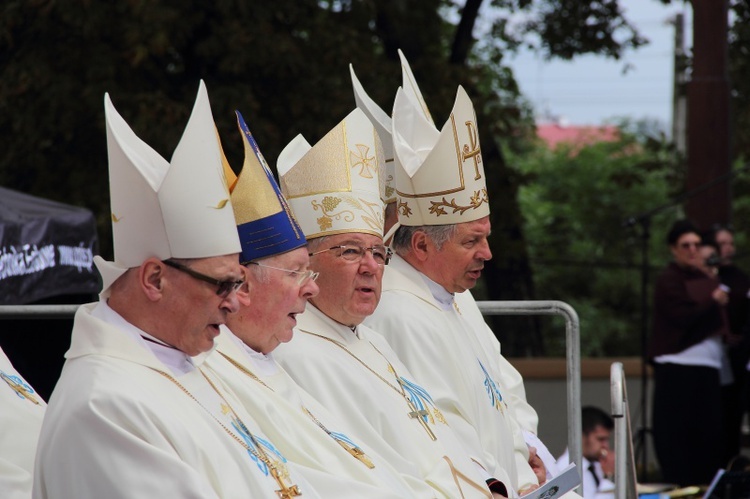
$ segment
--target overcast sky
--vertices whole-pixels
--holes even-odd
[[[637,27],[643,36],[650,40],[649,44],[635,51],[631,51],[618,61],[592,56],[577,57],[573,62],[548,62],[528,52],[521,53],[510,62],[522,91],[534,105],[538,121],[547,116],[556,116],[570,124],[585,125],[599,125],[618,117],[628,117],[634,119],[650,118],[659,120],[667,131],[671,128],[671,113],[673,70],[674,26],[666,22],[678,12],[685,14],[685,45],[688,50],[691,44],[691,8],[680,1],[666,7],[657,0],[621,0],[626,18]]]

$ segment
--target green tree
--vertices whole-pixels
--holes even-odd
[[[206,81],[217,126],[231,164],[240,165],[242,152],[232,112],[241,110],[271,165],[280,151],[298,132],[315,142],[354,107],[347,63],[352,63],[375,100],[388,110],[401,78],[396,48],[406,53],[438,123],[446,118],[458,84],[463,84],[475,101],[492,204],[494,257],[481,298],[525,299],[534,297],[517,199],[518,174],[505,163],[501,145],[511,146],[532,133],[531,119],[504,56],[523,42],[535,46],[549,57],[571,57],[578,53],[596,53],[615,57],[623,50],[644,43],[622,17],[616,0],[489,0],[468,0],[459,4],[448,0],[278,0],[271,2],[235,0],[124,0],[116,3],[81,0],[7,0],[0,5],[0,131],[7,145],[0,152],[0,184],[34,194],[87,207],[97,213],[102,255],[112,257],[108,200],[107,163],[102,97],[108,91],[116,107],[138,135],[169,159],[187,120],[200,78]],[[508,344],[518,353],[539,353],[543,347],[533,334],[514,334]],[[478,41],[473,33],[481,12],[487,29]],[[508,20],[522,13],[528,22],[517,29]],[[529,324],[509,327],[508,332],[534,330]]]
[[[534,274],[538,299],[556,299],[568,302],[577,310],[581,320],[581,352],[583,356],[635,355],[639,354],[641,327],[641,248],[643,243],[641,225],[629,226],[628,220],[667,204],[676,193],[674,187],[682,184],[685,171],[669,145],[662,141],[633,135],[626,132],[617,142],[603,142],[581,147],[562,145],[553,150],[539,144],[531,153],[512,157],[511,162],[527,177],[519,196]],[[667,253],[664,238],[669,226],[679,215],[680,208],[676,204],[650,218],[649,259],[650,282],[666,261]],[[551,355],[564,355],[564,339],[549,321],[544,330],[545,345]]]

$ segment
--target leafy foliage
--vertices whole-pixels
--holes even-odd
[[[7,141],[0,154],[0,184],[40,196],[88,207],[97,215],[102,255],[111,258],[106,146],[102,99],[105,91],[133,130],[163,156],[169,158],[186,124],[200,78],[206,81],[215,120],[231,165],[241,165],[242,149],[232,111],[240,109],[271,165],[285,144],[300,132],[313,143],[349,113],[354,105],[347,64],[351,62],[370,95],[388,111],[401,77],[396,50],[401,47],[409,59],[433,115],[439,124],[448,116],[459,83],[469,91],[477,111],[493,216],[493,259],[487,267],[487,281],[478,292],[483,299],[530,299],[534,294],[517,196],[520,175],[506,164],[502,148],[518,152],[532,132],[531,114],[503,57],[523,42],[536,47],[548,56],[569,58],[578,53],[597,53],[612,57],[641,43],[612,0],[504,0],[455,2],[447,0],[276,0],[270,3],[237,0],[123,0],[115,3],[86,0],[5,0],[0,6],[0,133]],[[522,334],[535,324],[504,328],[506,351],[517,354],[540,353],[543,349],[535,334]],[[516,22],[521,13],[526,24]]]
[[[552,151],[541,145],[526,155],[512,157],[511,162],[527,178],[519,193],[519,200],[525,219],[525,230],[534,273],[534,283],[538,299],[554,299],[566,301],[576,309],[581,320],[581,355],[635,355],[639,353],[641,301],[641,259],[643,239],[643,224],[637,223],[631,227],[628,221],[663,206],[664,210],[647,218],[651,236],[648,240],[650,282],[667,259],[664,237],[671,222],[679,216],[679,208],[665,201],[675,194],[674,187],[680,185],[685,172],[668,145],[659,141],[625,133],[618,142],[604,142],[578,148],[566,144]],[[558,332],[546,329],[543,338],[550,354],[559,356],[565,352]]]

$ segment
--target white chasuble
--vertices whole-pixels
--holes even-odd
[[[483,348],[492,353],[492,357],[497,361],[497,371],[500,376],[500,383],[504,388],[505,398],[512,410],[515,420],[522,430],[527,445],[535,447],[539,456],[543,461],[547,469],[548,478],[556,475],[559,471],[556,459],[537,435],[539,419],[536,410],[527,402],[523,378],[516,368],[502,355],[500,343],[492,330],[487,324],[471,292],[467,291],[455,295],[456,305],[462,316],[471,326],[471,330],[476,333],[477,337]]]
[[[478,325],[468,320],[456,306],[441,307],[420,273],[400,257],[395,256],[385,270],[381,300],[374,314],[366,319],[366,324],[381,333],[406,365],[425,385],[450,424],[458,433],[472,455],[479,454],[479,461],[494,475],[506,471],[514,491],[539,482],[528,463],[529,455],[522,431],[508,402],[498,362],[499,352],[474,331]],[[486,326],[481,320],[482,333]]]
[[[0,497],[7,499],[29,499],[31,495],[34,461],[37,443],[46,407],[46,403],[15,369],[4,352],[0,348]]]
[[[399,471],[416,467],[416,473],[432,487],[434,496],[449,498],[488,498],[490,494],[479,468],[469,457],[435,405],[429,393],[422,388],[398,359],[385,341],[376,333],[361,325],[355,331],[330,319],[309,303],[306,311],[299,317],[294,339],[290,342],[279,346],[274,352],[274,356],[294,380],[331,412],[348,423],[363,444],[385,458]]]
[[[84,499],[149,497],[168,498],[265,498],[320,497],[312,487],[269,441],[235,397],[219,380],[195,368],[183,375],[176,375],[125,330],[97,317],[94,304],[81,306],[76,314],[71,344],[61,376],[51,398],[39,440],[33,496],[37,498],[69,498]]]
[[[289,461],[291,461],[322,497],[338,497],[345,490],[350,497],[380,499],[415,497],[406,483],[388,463],[368,449],[352,434],[347,434],[329,413],[305,394],[272,358],[250,350],[230,331],[222,326],[215,351],[208,356],[203,365],[222,379],[237,396],[244,407],[253,417],[263,432]]]

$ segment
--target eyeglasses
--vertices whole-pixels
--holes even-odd
[[[338,250],[337,256],[342,258],[347,261],[354,262],[360,262],[367,251],[371,252],[373,258],[378,265],[382,266],[388,264],[393,254],[391,249],[383,245],[376,245],[369,247],[364,247],[356,245],[337,245],[317,252],[309,253],[311,257],[324,252],[334,250]]]
[[[267,268],[280,271],[286,272],[293,275],[297,276],[297,284],[300,286],[304,285],[308,280],[315,281],[318,277],[320,273],[310,270],[304,271],[300,271],[288,269],[279,268],[263,264],[256,262],[248,262],[247,265],[256,265],[263,268]]]
[[[163,260],[164,264],[187,274],[194,278],[217,286],[216,294],[222,298],[226,298],[231,293],[238,290],[244,283],[244,280],[220,280],[200,273],[186,266],[171,260]]]
[[[696,242],[684,242],[679,244],[679,247],[683,249],[687,249],[691,247],[697,248],[700,247],[700,243]]]

